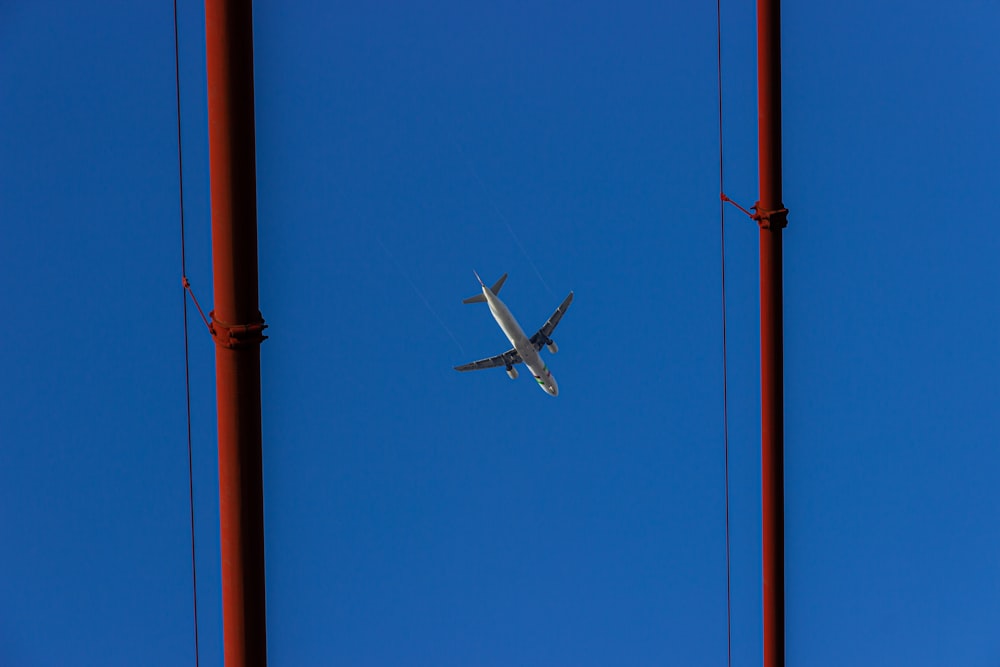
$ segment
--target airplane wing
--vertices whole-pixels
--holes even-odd
[[[564,301],[560,305],[538,332],[533,335],[530,339],[535,348],[540,350],[549,340],[549,338],[562,318],[573,299],[574,293],[571,291]]]
[[[523,362],[516,350],[512,349],[505,353],[459,366],[455,367],[455,370],[464,371],[476,370],[504,366],[502,367],[512,366]]]

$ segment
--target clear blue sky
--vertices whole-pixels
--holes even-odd
[[[715,3],[431,3],[285,3],[255,2],[260,298],[271,338],[262,347],[269,657],[272,665],[725,665],[726,613]],[[785,302],[788,659],[796,665],[996,665],[1000,655],[1000,490],[998,232],[1000,7],[992,1],[784,3]],[[185,410],[172,11],[170,3],[9,3],[0,8],[0,261],[5,319],[0,350],[0,665],[181,665],[194,663]],[[727,217],[730,387],[733,665],[759,665],[761,649],[757,229],[733,210]],[[222,664],[213,342],[191,320],[194,475],[202,665]],[[205,306],[212,304],[203,7],[180,1],[180,45],[189,277]],[[460,304],[476,287],[473,268],[489,280],[510,272],[503,295],[526,329],[535,330],[571,288],[577,297],[557,332],[560,353],[546,357],[561,386],[557,399],[499,371],[458,374],[452,366],[505,350],[505,341],[484,307]],[[728,193],[746,206],[757,196],[754,4],[724,0],[726,182]]]

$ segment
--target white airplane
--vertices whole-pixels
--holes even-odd
[[[573,299],[572,291],[543,326],[529,339],[507,307],[497,296],[507,277],[506,273],[490,288],[485,285],[476,272],[476,277],[482,287],[482,293],[463,300],[463,303],[487,303],[494,318],[514,347],[503,354],[455,367],[459,371],[465,371],[504,366],[511,380],[518,376],[515,365],[523,362],[527,366],[542,389],[552,396],[558,395],[558,386],[553,376],[541,358],[539,352],[542,347],[546,346],[550,353],[556,353],[558,348],[550,337]]]

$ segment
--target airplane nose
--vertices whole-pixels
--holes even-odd
[[[549,386],[547,387],[547,391],[553,396],[557,396],[558,394],[558,387],[554,382]]]

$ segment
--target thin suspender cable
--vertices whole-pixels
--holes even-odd
[[[184,339],[187,436],[191,546],[192,591],[193,609],[195,664],[198,667],[200,659],[198,625],[195,535],[195,524],[193,474],[190,374],[187,298],[185,224],[184,211],[181,113],[179,70],[179,51],[177,1],[173,0],[175,63],[175,78],[177,109],[177,136],[178,160],[181,257],[183,285],[182,290]]]
[[[729,464],[728,413],[727,327],[726,309],[725,258],[725,206],[723,132],[723,93],[722,58],[721,0],[717,0],[717,51],[719,176],[720,209],[721,268],[722,336],[723,374],[724,439],[726,556],[727,639],[727,664],[732,667],[732,622],[731,599],[731,561]]]

